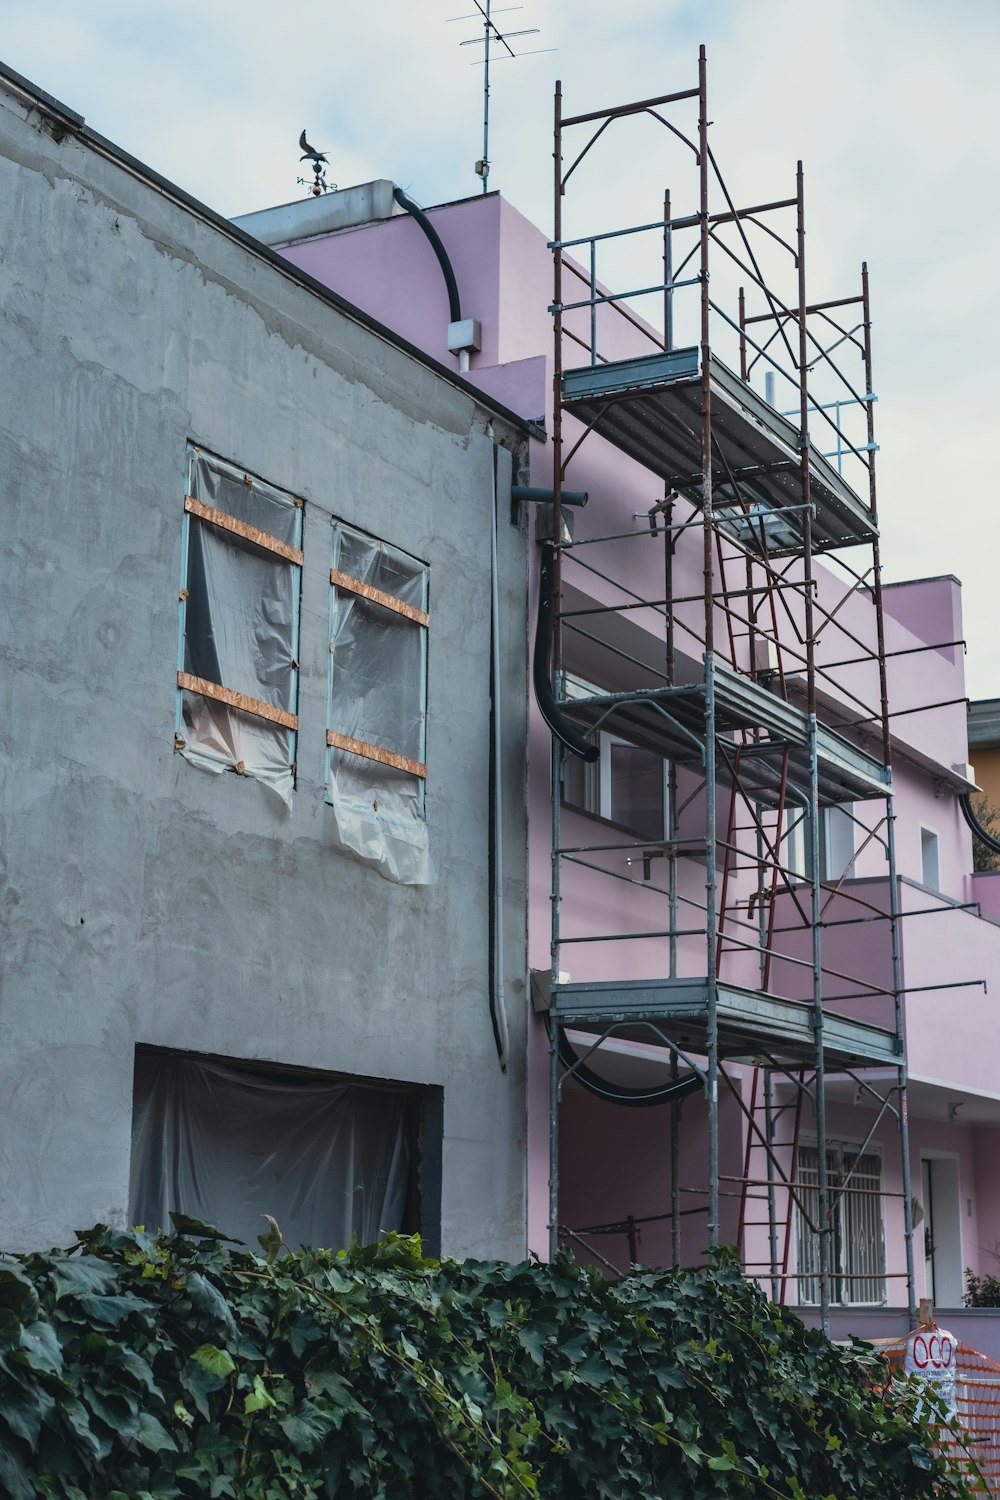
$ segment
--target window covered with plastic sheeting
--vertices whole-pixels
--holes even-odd
[[[366,1245],[394,1230],[413,1233],[420,1227],[416,1187],[419,1094],[407,1086],[360,1083],[337,1077],[226,1062],[139,1047],[136,1052],[129,1223],[170,1229],[170,1211],[178,1211],[212,1224],[256,1251],[258,1235],[268,1229],[262,1214],[274,1216],[289,1247],[344,1248],[355,1238]]]
[[[432,879],[424,807],[426,768],[426,693],[429,574],[425,564],[335,520],[331,577],[329,764],[327,792],[338,842],[390,879],[409,884],[426,884]]]
[[[302,514],[300,501],[219,459],[191,448],[184,514],[176,747],[191,763],[211,772],[234,771],[262,780],[290,804],[294,780]]]

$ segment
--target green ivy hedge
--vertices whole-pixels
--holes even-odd
[[[177,1497],[350,1497],[440,1500],[487,1496],[677,1500],[742,1496],[898,1500],[967,1496],[970,1487],[933,1448],[909,1387],[887,1384],[885,1369],[869,1351],[837,1349],[766,1298],[724,1259],[706,1272],[638,1271],[616,1284],[566,1258],[551,1265],[426,1261],[417,1241],[395,1236],[375,1248],[278,1256],[275,1242],[265,1258],[243,1252],[206,1225],[177,1220],[183,1231],[166,1237],[94,1227],[71,1250],[0,1258],[0,1494],[16,1500],[173,1500]]]

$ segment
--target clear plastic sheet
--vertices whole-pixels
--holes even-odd
[[[189,533],[184,669],[190,673],[291,712],[295,709],[295,596],[299,585],[298,568],[292,563],[265,553],[236,535],[219,530],[191,515]],[[241,765],[245,773],[263,781],[290,804],[293,786],[292,731],[196,694],[182,693],[183,755],[204,770],[219,772]],[[298,545],[301,515],[292,500],[255,479],[249,487],[239,471],[197,451],[191,455],[190,493],[197,499],[250,524],[291,545]]]
[[[257,1250],[257,1235],[267,1230],[264,1213],[274,1216],[289,1247],[345,1248],[354,1236],[365,1245],[393,1230],[410,1230],[412,1164],[413,1094],[409,1089],[348,1083],[143,1050],[136,1055],[129,1223],[169,1229],[172,1209],[202,1220]]]
[[[425,760],[425,626],[346,589],[334,588],[331,616],[331,729],[421,763]],[[427,884],[432,879],[421,777],[335,748],[331,750],[327,792],[337,841],[386,877],[404,884]],[[426,612],[428,600],[428,570],[417,561],[338,523],[334,523],[333,568]]]

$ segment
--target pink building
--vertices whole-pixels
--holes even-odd
[[[867,271],[846,295],[806,278],[802,168],[780,192],[767,183],[741,188],[753,209],[738,209],[709,151],[703,69],[689,90],[558,125],[555,244],[494,193],[419,212],[386,181],[247,216],[240,227],[538,426],[525,485],[550,495],[512,498],[512,524],[535,530],[529,611],[541,623],[527,753],[531,1021],[528,1178],[530,1247],[545,1255],[559,1240],[606,1264],[697,1262],[710,1243],[738,1242],[745,1266],[771,1292],[839,1330],[898,1331],[923,1295],[946,1309],[961,1305],[964,1268],[996,1271],[1000,1232],[994,1153],[1000,1146],[1000,1052],[992,1016],[1000,965],[998,877],[975,874],[961,800],[974,786],[967,745],[960,584],[950,575],[884,587],[881,580]],[[564,228],[581,178],[614,171],[615,130],[641,116],[650,133],[650,199],[635,215],[641,230]]]

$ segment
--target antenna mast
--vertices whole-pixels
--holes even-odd
[[[489,152],[489,122],[491,45],[502,47],[506,51],[499,54],[502,59],[532,54],[514,53],[507,38],[538,34],[540,28],[530,28],[507,32],[501,31],[492,20],[493,14],[500,14],[522,9],[520,5],[506,6],[494,12],[491,0],[472,0],[476,7],[476,13],[448,19],[453,20],[482,19],[483,36],[467,39],[459,44],[463,46],[483,44],[484,48],[482,63],[484,70],[483,109],[483,145],[482,158],[475,163],[474,169],[482,184],[482,193],[487,193],[490,167]],[[556,50],[550,48],[532,51],[549,51]]]

